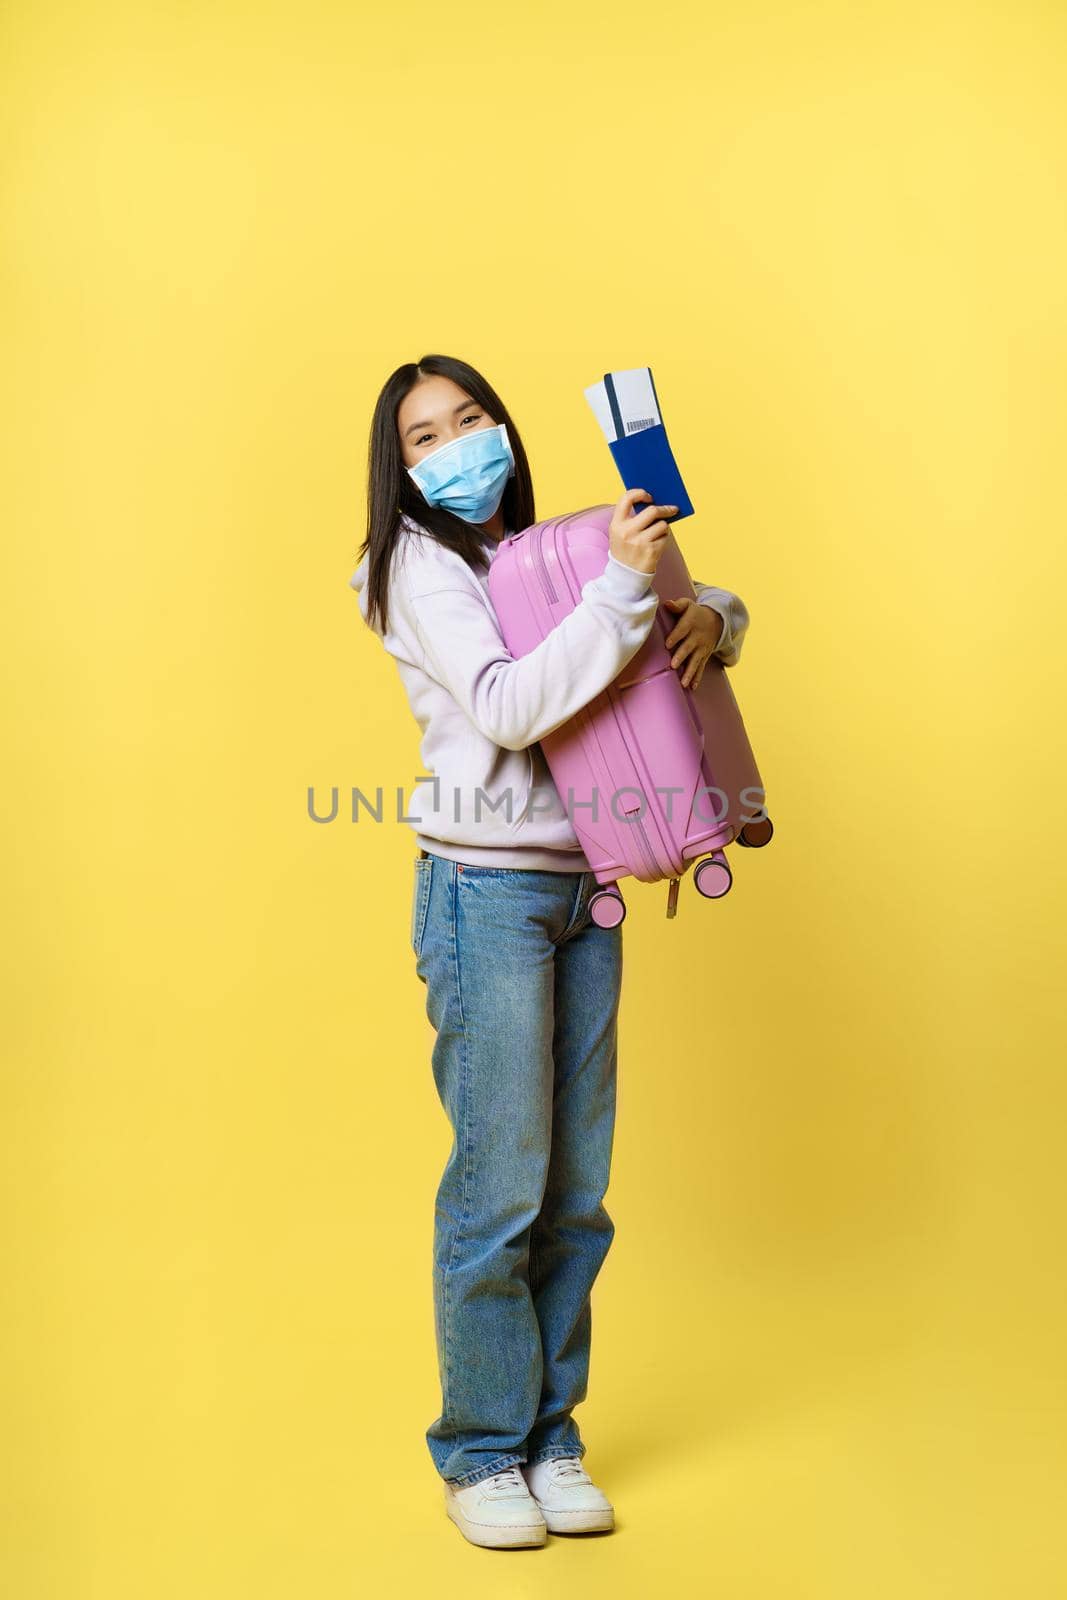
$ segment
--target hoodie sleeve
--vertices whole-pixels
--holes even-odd
[[[523,750],[560,726],[604,690],[642,646],[654,623],[659,598],[651,588],[652,576],[625,566],[610,555],[604,572],[584,584],[580,602],[531,652],[517,659],[510,655],[491,607],[478,589],[461,585],[454,573],[440,571],[399,587],[430,670],[452,695],[473,723],[492,741],[508,749]]]
[[[723,629],[713,655],[727,667],[736,665],[740,656],[743,642],[750,620],[748,610],[739,596],[725,589],[703,584],[694,577],[693,581],[697,602],[716,611],[723,621]]]

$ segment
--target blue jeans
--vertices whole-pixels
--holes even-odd
[[[427,1430],[427,1444],[439,1475],[460,1487],[518,1462],[586,1454],[572,1410],[586,1396],[591,1336],[590,1291],[615,1233],[602,1199],[608,1186],[616,1107],[617,1023],[622,964],[622,928],[599,929],[587,913],[594,875],[467,865],[429,854],[416,858],[411,928],[417,975],[426,985],[426,1012],[436,1032],[432,1061],[435,1084],[455,1137],[436,1197],[433,1249],[434,1308],[442,1412]]]

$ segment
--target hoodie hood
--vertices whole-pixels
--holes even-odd
[[[369,627],[368,610],[369,550],[362,558],[349,580],[349,586],[355,591],[361,615]],[[406,513],[402,512],[400,518],[401,529],[411,532],[426,535],[426,530]],[[490,547],[490,560],[494,556],[498,547],[497,541],[486,534],[485,538]],[[380,638],[384,637],[377,619],[372,630]],[[505,530],[505,537],[509,534],[511,530]]]
[[[355,591],[361,615],[365,623],[370,626],[368,618],[368,598],[367,588],[369,577],[369,550],[363,556],[349,580],[349,586]],[[400,528],[405,531],[424,532],[416,522],[405,512],[400,512]],[[376,619],[373,631],[380,638],[385,637]]]
[[[369,551],[361,560],[349,580],[350,587],[355,591],[360,611],[364,621],[368,623],[367,590],[367,584],[369,576]],[[380,635],[381,629],[375,626],[374,631]]]

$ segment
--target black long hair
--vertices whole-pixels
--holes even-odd
[[[401,401],[421,378],[435,374],[450,379],[500,423],[505,423],[515,462],[515,474],[507,480],[501,503],[505,527],[517,532],[535,523],[534,495],[528,462],[522,441],[505,405],[488,381],[473,367],[458,358],[433,353],[395,369],[384,384],[373,412],[369,442],[367,534],[357,553],[357,563],[369,552],[367,591],[368,620],[372,625],[377,614],[384,632],[388,624],[388,585],[390,568],[400,529],[400,514],[404,511],[442,545],[456,552],[473,569],[488,567],[489,561],[482,538],[475,526],[445,509],[427,505],[403,463],[396,416]]]

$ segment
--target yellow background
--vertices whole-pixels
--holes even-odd
[[[1058,1544],[1064,1492],[1063,661],[1067,12],[1058,4],[560,4],[64,4],[21,0],[2,19],[2,284],[8,972],[4,1090],[3,1589],[14,1600],[311,1596],[717,1593],[735,1599],[1053,1595],[1066,1577]],[[447,1523],[422,1433],[438,1410],[429,1277],[433,1197],[450,1138],[428,1069],[431,1034],[408,946],[413,839],[405,824],[311,824],[306,789],[411,785],[418,737],[393,665],[362,626],[347,582],[363,530],[367,432],[374,399],[392,367],[431,350],[481,366],[511,408],[529,452],[542,517],[622,492],[581,390],[609,368],[650,363],[697,515],[678,530],[694,573],[742,594],[753,623],[734,682],[762,768],[778,833],[768,851],[739,854],[733,894],[714,906],[684,882],[677,921],[664,919],[665,888],[630,887],[612,1212],[618,1237],[595,1290],[591,1394],[579,1411],[591,1469],[616,1500],[617,1534],[501,1556],[474,1549]]]

